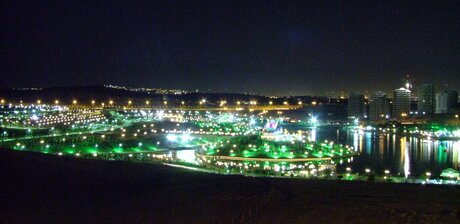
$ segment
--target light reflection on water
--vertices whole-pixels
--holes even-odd
[[[439,175],[442,170],[448,168],[453,168],[458,170],[460,161],[459,153],[460,149],[460,141],[445,141],[421,139],[416,137],[407,137],[396,134],[369,132],[360,133],[343,129],[339,127],[317,127],[315,133],[318,141],[330,140],[355,147],[361,154],[354,158],[354,162],[350,164],[345,163],[341,166],[339,164],[338,171],[343,170],[345,166],[351,166],[355,172],[363,172],[367,167],[379,173],[383,173],[384,169],[389,169],[392,174],[418,176],[428,171],[434,174]]]
[[[360,133],[348,130],[335,126],[317,127],[313,129],[309,129],[307,135],[309,139],[318,141],[331,140],[337,143],[353,146],[355,150],[360,152],[360,155],[353,158],[341,160],[337,165],[337,172],[345,172],[345,167],[351,167],[354,172],[364,173],[364,169],[370,169],[375,172],[382,174],[386,169],[390,170],[391,174],[397,174],[403,176],[412,176],[417,177],[428,171],[435,175],[439,175],[443,169],[450,168],[459,169],[460,159],[459,155],[460,147],[460,141],[443,141],[422,139],[414,137],[401,136],[397,134],[393,134],[373,132],[366,132]],[[177,150],[177,158],[183,161],[196,164],[194,150]]]

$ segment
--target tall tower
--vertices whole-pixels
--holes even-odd
[[[417,97],[417,112],[419,116],[429,116],[433,114],[434,113],[435,103],[435,99],[434,86],[431,84],[422,84],[418,86]]]
[[[351,92],[348,99],[348,118],[357,118],[359,119],[364,117],[365,105],[364,95],[362,93],[356,92]]]
[[[369,118],[371,121],[384,120],[389,117],[389,103],[385,92],[379,91],[372,93],[369,100]]]
[[[411,91],[407,89],[403,88],[399,88],[394,91],[393,96],[393,98],[392,117],[399,119],[405,118],[409,115],[410,111],[410,103]]]
[[[404,83],[404,88],[408,90],[412,91],[413,83],[414,80],[409,76],[411,75],[407,75],[406,78],[402,79]]]
[[[450,90],[446,90],[436,95],[436,113],[449,113],[453,112],[454,109],[457,104],[458,100],[458,92]]]

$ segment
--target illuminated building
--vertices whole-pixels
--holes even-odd
[[[394,91],[393,95],[392,116],[393,117],[398,119],[407,117],[410,112],[410,103],[411,91],[407,89],[403,88],[399,88]]]

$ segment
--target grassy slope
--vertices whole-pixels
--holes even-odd
[[[187,171],[154,164],[141,164],[116,161],[104,161],[64,158],[41,154],[0,150],[0,223],[233,223],[380,223],[431,222],[460,223],[460,188],[452,186],[430,186],[351,182],[283,179],[266,179],[237,176],[221,176]]]

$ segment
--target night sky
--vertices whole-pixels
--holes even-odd
[[[1,38],[0,87],[42,87],[72,85],[112,84],[134,86],[209,90],[213,92],[249,92],[274,95],[322,95],[357,90],[362,91],[391,90],[401,86],[401,78],[410,73],[417,83],[433,83],[441,90],[447,82],[450,89],[460,90],[460,1],[371,1],[365,2],[347,1],[225,1],[100,1],[26,1],[1,1]]]

